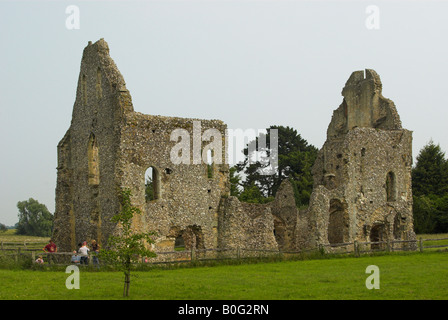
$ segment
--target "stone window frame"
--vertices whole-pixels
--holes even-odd
[[[148,202],[156,201],[162,198],[161,185],[161,175],[160,170],[155,166],[150,164],[144,172],[144,174],[143,179],[145,188],[144,189],[144,195],[147,203]],[[147,184],[146,180],[147,174],[149,169],[152,169],[152,173],[151,175],[152,181],[153,195],[153,199],[149,199],[151,200],[146,199],[146,184]]]

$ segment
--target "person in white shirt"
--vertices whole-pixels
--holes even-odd
[[[81,248],[79,248],[78,252],[80,256],[80,263],[83,264],[88,265],[89,251],[90,251],[88,247],[87,248],[87,243],[88,242],[84,241]]]

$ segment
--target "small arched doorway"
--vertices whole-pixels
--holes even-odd
[[[279,250],[283,250],[288,247],[288,242],[286,230],[286,225],[284,221],[277,216],[273,214],[274,226],[274,230],[273,230],[275,238],[279,248]]]
[[[384,248],[384,244],[382,243],[377,243],[383,241],[386,239],[385,230],[385,225],[382,223],[378,223],[374,224],[370,232],[370,236],[371,248],[373,250],[380,250]]]
[[[332,199],[330,202],[329,214],[328,235],[328,240],[330,244],[336,244],[343,243],[348,241],[348,219],[346,207],[339,199]]]

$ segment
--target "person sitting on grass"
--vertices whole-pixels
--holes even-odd
[[[44,257],[40,256],[34,261],[38,264],[43,264],[44,262],[43,258]]]
[[[78,264],[80,263],[80,258],[76,251],[77,250],[73,251],[73,254],[71,258],[71,263]]]

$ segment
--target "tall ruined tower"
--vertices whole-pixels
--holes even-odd
[[[354,71],[342,89],[343,102],[334,112],[327,133],[327,139],[319,153],[313,168],[314,188],[309,208],[310,230],[310,244],[325,243],[333,244],[360,241],[371,241],[402,240],[414,238],[412,208],[411,169],[412,163],[412,132],[402,128],[400,119],[393,101],[382,97],[382,85],[379,77],[374,70]]]

